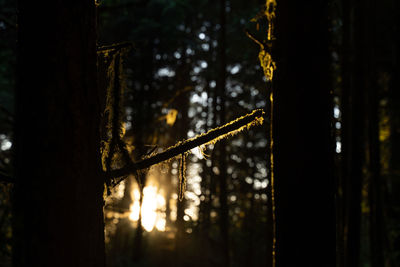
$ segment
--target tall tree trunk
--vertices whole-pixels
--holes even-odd
[[[147,152],[146,146],[149,142],[149,138],[146,134],[146,125],[150,118],[147,111],[150,105],[148,96],[154,91],[152,84],[154,73],[154,64],[153,60],[154,52],[154,45],[151,41],[142,52],[141,63],[142,67],[140,76],[142,80],[140,81],[141,85],[140,91],[135,92],[133,101],[135,102],[130,105],[141,104],[138,106],[131,106],[137,112],[132,119],[134,141],[133,143],[135,148],[133,151],[133,157],[135,161],[140,160]],[[132,258],[134,262],[140,261],[143,257],[144,252],[143,245],[143,235],[144,231],[142,221],[142,208],[144,193],[144,187],[146,187],[148,170],[144,170],[136,175],[137,181],[142,184],[138,184],[139,190],[139,217],[136,231],[135,232],[133,243]]]
[[[379,107],[380,97],[378,83],[379,73],[377,56],[377,44],[375,36],[378,31],[376,27],[377,18],[375,14],[377,10],[375,0],[369,0],[364,2],[366,6],[366,15],[363,21],[364,45],[366,50],[363,58],[367,58],[365,66],[364,83],[367,96],[366,102],[368,107],[367,113],[368,119],[368,144],[370,177],[369,184],[369,202],[370,212],[369,216],[370,222],[370,244],[371,266],[376,267],[384,266],[384,261],[383,238],[384,236],[382,192],[384,187],[382,182],[380,160],[379,121]]]
[[[18,84],[16,102],[15,155],[15,175],[16,179],[14,201],[14,233],[13,262],[14,266],[91,266],[96,267],[105,265],[103,212],[103,188],[104,180],[101,173],[99,121],[100,115],[97,87],[96,50],[96,20],[95,1],[50,1],[43,4],[36,2],[21,0],[19,4],[18,41]]]
[[[280,0],[277,7],[276,34],[277,40],[275,57],[277,64],[275,91],[274,129],[275,179],[277,231],[276,256],[276,266],[281,267],[290,266],[331,267],[336,266],[335,257],[335,223],[334,184],[332,170],[332,163],[333,159],[330,128],[332,108],[331,104],[329,82],[329,64],[327,6],[327,1],[320,0],[302,1],[290,1]]]
[[[133,249],[132,258],[133,262],[137,262],[141,260],[143,256],[143,246],[142,242],[143,238],[143,227],[142,222],[143,206],[143,196],[144,198],[143,190],[145,186],[145,184],[147,172],[143,172],[145,173],[137,174],[139,177],[139,181],[143,181],[143,182],[142,186],[139,186],[139,216],[137,224],[137,229],[136,229],[133,241]]]
[[[218,146],[219,172],[218,178],[219,184],[219,202],[220,206],[219,219],[219,223],[222,240],[222,245],[223,261],[222,266],[230,266],[229,245],[229,213],[227,199],[227,173],[226,144],[226,140],[221,140]],[[226,0],[220,0],[219,13],[219,21],[220,27],[218,39],[218,48],[217,55],[219,66],[217,84],[217,88],[220,102],[219,121],[222,126],[226,120],[225,108],[226,86],[226,48],[227,50],[226,41]]]
[[[187,204],[183,193],[183,197],[181,201],[177,200],[177,215],[175,225],[177,230],[176,243],[176,248],[177,266],[185,266],[184,262],[184,254],[185,248],[184,244],[185,240],[184,238],[185,232],[185,223],[184,221],[185,211]],[[179,120],[177,123],[178,136],[179,140],[187,139],[187,135],[190,123],[189,122],[188,112],[189,104],[189,98],[188,93],[183,93],[177,98],[178,103],[178,107],[180,115]],[[190,68],[186,61],[186,55],[184,54],[182,58],[182,64],[178,68],[180,69],[176,72],[180,74],[176,81],[177,89],[180,90],[190,85],[190,78],[189,74]],[[178,176],[181,175],[186,176],[185,172],[186,166],[183,166],[184,173],[183,174],[178,170]],[[178,169],[182,170],[182,166],[179,165]],[[181,160],[181,165],[183,162]]]
[[[356,1],[344,1],[343,4],[343,51],[344,51],[342,64],[343,78],[342,109],[343,115],[342,119],[343,123],[342,132],[342,153],[344,189],[344,214],[343,257],[343,266],[350,267],[359,267],[360,255],[361,204],[361,191],[363,174],[362,170],[365,159],[364,143],[365,137],[363,129],[365,128],[364,106],[365,102],[364,84],[365,76],[365,54],[364,43],[365,39],[363,25],[365,18],[365,6],[359,3],[356,8]]]

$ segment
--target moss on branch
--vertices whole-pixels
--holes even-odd
[[[113,178],[125,176],[134,172],[151,167],[151,166],[173,158],[179,155],[186,153],[191,150],[191,149],[209,144],[213,144],[220,140],[236,134],[241,131],[249,128],[253,126],[262,124],[264,112],[262,109],[258,109],[250,113],[234,120],[222,126],[213,129],[205,133],[199,135],[193,138],[178,142],[176,145],[168,148],[164,151],[154,155],[149,156],[140,161],[131,163],[120,169],[118,169],[107,172],[107,176]]]

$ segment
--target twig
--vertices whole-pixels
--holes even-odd
[[[98,46],[97,51],[98,52],[100,52],[110,50],[119,50],[123,48],[132,48],[134,47],[134,43],[132,42],[120,42],[122,43],[111,44],[113,45]]]
[[[257,44],[260,46],[260,49],[264,49],[264,46],[263,41],[258,40],[258,39],[251,34],[248,29],[244,29],[245,32],[247,36]]]
[[[167,107],[176,100],[176,98],[183,94],[184,93],[185,93],[193,89],[193,87],[191,86],[187,86],[185,87],[181,90],[177,91],[173,97],[169,99],[166,103],[163,104],[163,108],[166,108]]]
[[[154,155],[137,162],[133,162],[120,169],[109,171],[106,176],[115,177],[125,176],[136,171],[148,168],[154,165],[170,159],[185,153],[193,148],[217,141],[235,133],[245,128],[258,124],[262,122],[264,111],[258,108],[251,113],[237,119],[217,128],[211,130],[206,133],[197,136],[188,140],[182,141],[160,153]]]

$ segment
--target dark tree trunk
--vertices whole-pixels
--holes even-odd
[[[96,77],[96,20],[95,1],[50,1],[43,4],[36,2],[21,0],[19,4],[18,41],[18,84],[16,101],[15,158],[14,235],[13,260],[14,266],[74,266],[97,267],[105,265],[103,213],[103,188],[104,180],[101,173],[100,152],[99,118],[100,114]]]
[[[277,61],[275,92],[274,130],[275,144],[274,148],[275,156],[276,206],[277,229],[276,266],[281,267],[291,266],[330,267],[336,266],[335,253],[335,222],[334,185],[332,169],[333,158],[331,145],[330,116],[332,112],[329,83],[329,63],[327,9],[327,1],[320,0],[304,1],[283,1],[278,1],[277,11],[276,32],[277,41],[276,48],[277,52],[274,57]]]
[[[370,52],[371,44],[367,43],[373,40],[367,40],[367,30],[366,22],[370,19],[367,15],[367,11],[366,4],[359,1],[343,1],[343,47],[342,64],[343,78],[342,109],[343,115],[342,119],[343,123],[342,132],[342,147],[343,177],[344,185],[343,189],[344,205],[343,211],[344,217],[344,224],[342,264],[347,267],[356,267],[360,265],[360,255],[361,245],[360,241],[361,233],[361,191],[363,180],[363,169],[366,157],[366,143],[367,132],[363,130],[367,127],[367,119],[365,115],[366,97],[367,88],[371,93],[371,85],[368,84],[368,65],[370,60],[367,56],[371,56]],[[369,112],[370,115],[378,110]]]
[[[144,231],[142,223],[143,206],[143,196],[144,198],[143,190],[145,186],[145,184],[147,172],[146,172],[142,174],[137,174],[139,177],[139,181],[143,181],[143,185],[139,187],[139,196],[140,194],[139,203],[139,216],[137,224],[137,229],[136,229],[133,241],[133,249],[132,258],[134,262],[137,262],[141,260],[143,256],[143,246],[142,242],[143,238],[143,231]]]
[[[368,135],[368,144],[370,177],[369,184],[369,189],[370,225],[370,245],[371,267],[379,267],[384,266],[384,251],[383,247],[384,231],[384,221],[382,192],[384,187],[382,181],[380,160],[381,162],[380,152],[379,129],[379,115],[380,111],[379,106],[380,98],[378,82],[379,74],[379,64],[377,56],[378,42],[375,37],[378,31],[377,24],[378,19],[376,15],[377,9],[375,0],[369,0],[364,2],[366,6],[366,15],[363,21],[364,42],[362,42],[366,50],[363,58],[366,58],[366,64],[364,64],[364,87],[366,90],[367,97]]]
[[[218,176],[220,213],[219,211],[219,224],[222,240],[222,261],[223,259],[222,266],[230,266],[229,245],[229,213],[227,199],[227,175],[226,142],[225,140],[221,140],[218,146],[219,175]],[[219,18],[220,28],[218,38],[218,47],[217,56],[219,71],[218,70],[217,88],[220,102],[219,119],[221,125],[225,124],[226,118],[225,110],[226,86],[226,48],[227,50],[226,41],[226,0],[220,0],[219,5]]]
[[[176,266],[185,266],[185,258],[184,254],[185,248],[185,223],[184,218],[187,205],[183,191],[183,197],[181,200],[177,200],[177,215],[175,225],[177,230],[176,241]],[[179,96],[177,100],[178,104],[177,106],[180,114],[179,119],[177,122],[177,129],[178,133],[177,136],[179,140],[183,140],[187,139],[187,135],[190,124],[188,115],[189,101],[189,97],[188,93],[184,93]],[[181,74],[177,79],[176,86],[178,90],[182,89],[191,84],[189,75],[190,67],[186,62],[186,55],[184,55],[182,59],[182,64],[178,68],[180,69],[176,72]],[[182,167],[180,165],[183,162],[180,160],[179,168],[178,170],[182,170]],[[182,174],[180,171],[178,171],[178,176]],[[186,173],[183,174],[186,178]],[[186,166],[183,169],[186,170]],[[184,161],[188,162],[187,160]]]
[[[135,94],[134,99],[135,103],[141,103],[140,105],[131,107],[138,112],[135,115],[132,119],[134,141],[133,143],[135,148],[133,151],[133,157],[135,161],[139,161],[147,153],[145,145],[148,143],[148,137],[145,131],[147,121],[148,123],[149,118],[147,110],[149,108],[148,97],[148,92],[153,92],[152,81],[154,72],[153,51],[154,48],[152,42],[142,51],[141,64],[142,65],[141,72],[141,86],[140,91]],[[139,217],[133,241],[132,258],[134,262],[138,262],[142,260],[144,254],[143,241],[143,235],[144,231],[142,223],[142,208],[144,193],[144,187],[146,187],[148,170],[141,171],[143,172],[135,174],[139,189]],[[148,87],[148,91],[146,91],[146,87]],[[136,105],[133,102],[132,105]]]
[[[357,73],[356,68],[357,62],[360,58],[360,51],[357,56],[355,49],[357,40],[361,38],[354,33],[358,32],[355,26],[354,1],[343,1],[343,41],[343,78],[342,109],[343,115],[342,142],[343,180],[345,181],[344,188],[344,229],[347,229],[343,236],[343,265],[348,267],[353,266],[357,267],[359,265],[360,249],[361,199],[362,165],[365,155],[363,149],[363,131],[364,121],[362,108],[364,99],[364,93],[359,84],[360,76],[360,72]],[[359,16],[361,11],[356,14]]]

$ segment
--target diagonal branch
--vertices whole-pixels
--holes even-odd
[[[125,176],[140,170],[148,168],[154,165],[170,159],[187,152],[193,148],[208,144],[214,143],[229,136],[235,135],[238,132],[256,125],[262,124],[264,112],[262,109],[257,109],[251,113],[236,119],[220,127],[214,129],[190,139],[182,141],[160,153],[148,157],[140,161],[131,163],[120,169],[114,170],[107,172],[107,177],[118,177]]]
[[[125,41],[127,42],[123,42],[109,45],[99,46],[97,48],[97,52],[102,52],[112,50],[119,50],[125,48],[132,48],[134,47],[134,43],[133,42]]]

